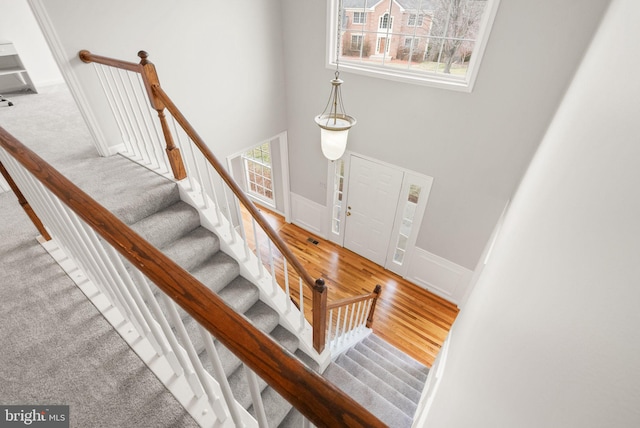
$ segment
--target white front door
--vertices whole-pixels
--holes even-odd
[[[403,177],[403,171],[355,156],[351,156],[350,162],[348,186],[348,195],[344,234],[344,246],[384,267],[395,218]]]

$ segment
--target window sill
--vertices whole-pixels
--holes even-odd
[[[346,72],[371,77],[411,84],[470,93],[473,88],[473,74],[470,70],[471,77],[450,77],[440,74],[430,74],[418,73],[368,65],[363,65],[341,61],[339,65],[340,72]],[[336,66],[335,62],[328,62],[327,68],[335,70]]]

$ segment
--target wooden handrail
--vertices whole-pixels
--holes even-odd
[[[87,50],[82,50],[77,54],[81,60],[86,63],[97,63],[138,73],[142,73],[142,68],[141,64],[125,61],[120,60],[102,56],[93,54]]]
[[[2,163],[0,161],[0,172],[9,185],[13,192],[17,198],[19,203],[23,209],[45,241],[52,240],[48,232],[39,218],[33,210],[28,202]]]
[[[330,310],[356,303],[374,298],[378,298],[377,297],[381,288],[381,286],[377,284],[373,292],[357,296],[350,297],[333,301],[327,305],[327,309]],[[378,293],[375,291],[378,290]]]
[[[335,309],[371,299],[372,303],[367,317],[366,327],[370,329],[373,323],[373,319],[378,298],[381,292],[381,285],[377,284],[375,287],[373,292],[365,294],[358,296],[350,297],[338,300],[332,302],[327,305],[327,311],[333,310]]]
[[[0,127],[0,145],[38,180],[146,276],[229,349],[252,370],[261,377],[313,423],[319,426],[383,427],[383,423],[350,397],[303,364],[227,305],[223,300],[185,270],[141,237],[124,223],[81,190],[37,155]]]

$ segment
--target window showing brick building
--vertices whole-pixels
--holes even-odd
[[[491,0],[342,0],[341,44],[340,59],[342,63],[407,70],[414,73],[436,74],[465,79],[481,28],[483,14]]]

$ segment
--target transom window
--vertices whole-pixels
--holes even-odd
[[[275,205],[272,175],[270,144],[266,142],[246,152],[242,155],[244,170],[245,168],[245,181],[247,192],[250,195],[271,206]]]
[[[474,81],[493,20],[500,0],[377,0],[329,0],[332,7],[329,16],[330,34],[337,34],[337,26],[340,21],[341,49],[336,49],[336,41],[331,39],[328,45],[329,67],[335,67],[337,51],[342,70],[397,80],[401,79],[416,83],[470,91]],[[368,16],[376,25],[365,25]],[[352,16],[354,19],[338,19],[339,16]],[[400,24],[394,27],[394,21]],[[338,9],[341,4],[344,10]],[[384,40],[384,46],[379,45]]]

